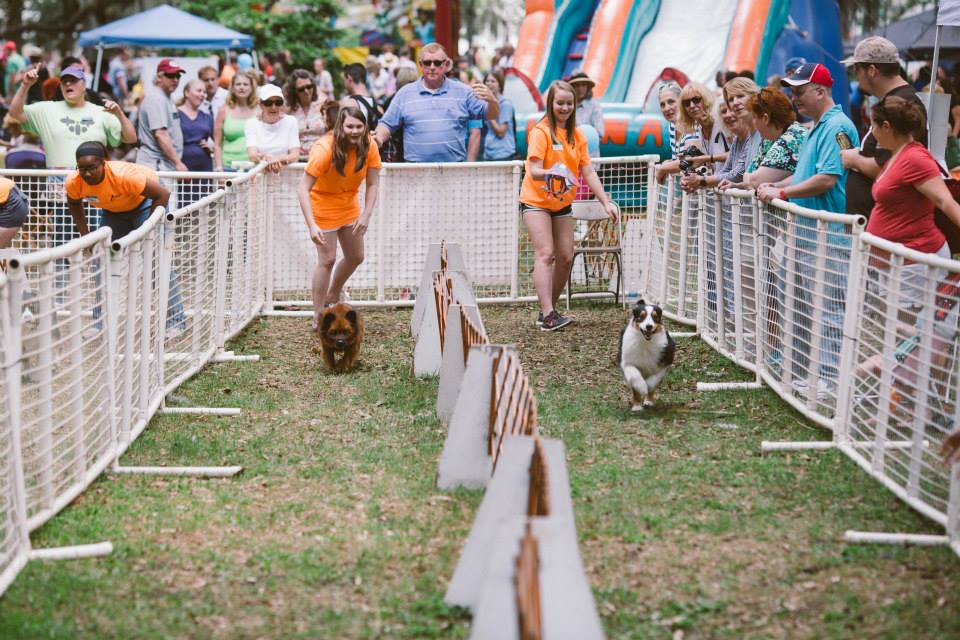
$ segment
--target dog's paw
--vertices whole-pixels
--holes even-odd
[[[651,408],[654,406],[654,402],[651,400],[645,400],[643,403],[643,408]]]
[[[636,403],[631,406],[631,411],[635,413],[639,413],[643,412],[646,406],[647,406],[646,403],[640,404],[642,403]]]

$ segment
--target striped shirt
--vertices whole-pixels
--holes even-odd
[[[485,120],[488,104],[476,97],[469,86],[458,81],[446,79],[441,87],[434,92],[424,87],[422,78],[403,87],[396,93],[381,121],[392,133],[402,126],[403,136],[404,159],[409,162],[460,162],[466,160],[466,142],[468,130],[468,121],[472,119]]]

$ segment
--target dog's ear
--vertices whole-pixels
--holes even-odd
[[[353,309],[348,310],[345,315],[347,320],[351,325],[355,332],[358,327],[358,313]]]
[[[637,301],[636,306],[640,308],[647,306],[646,305],[645,301],[642,298]]]
[[[321,333],[326,333],[336,318],[336,314],[332,311],[328,310],[323,315],[321,321]]]

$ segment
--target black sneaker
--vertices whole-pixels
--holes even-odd
[[[558,330],[572,323],[572,319],[560,315],[554,310],[544,318],[543,323],[539,329],[543,331],[553,331]]]
[[[544,317],[542,312],[539,312],[537,316],[536,323],[536,325],[538,328],[542,327],[544,321]]]

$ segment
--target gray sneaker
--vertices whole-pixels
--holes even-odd
[[[556,331],[574,322],[569,318],[561,315],[554,310],[543,319],[543,322],[540,328],[541,331]]]

